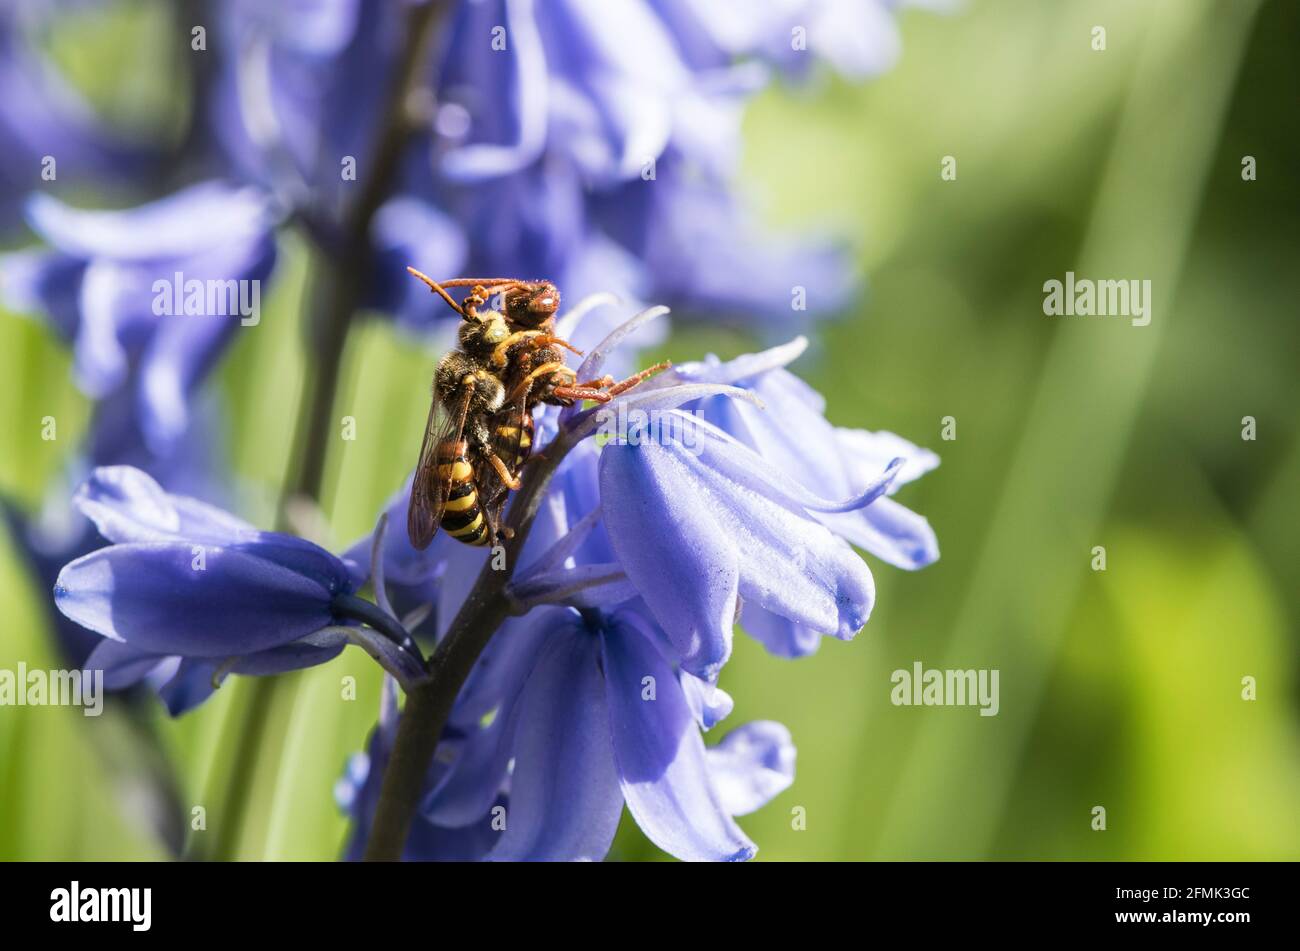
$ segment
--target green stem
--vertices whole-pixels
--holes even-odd
[[[318,243],[323,258],[311,310],[321,316],[307,350],[315,358],[308,363],[303,406],[310,411],[300,414],[296,439],[298,467],[288,492],[320,500],[333,408],[347,336],[363,290],[363,278],[370,260],[369,232],[375,214],[391,192],[405,145],[413,129],[409,105],[429,58],[441,4],[433,2],[412,7],[406,30],[407,40],[390,95],[380,138],[358,197],[349,210],[338,244]]]

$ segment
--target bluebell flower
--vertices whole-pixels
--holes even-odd
[[[166,455],[155,455],[144,442],[129,386],[94,404],[91,421],[82,444],[51,483],[34,511],[0,493],[0,515],[8,526],[18,552],[40,591],[51,590],[63,566],[106,544],[92,523],[73,506],[73,495],[88,473],[99,466],[129,465],[142,470],[174,492],[221,505],[229,499],[229,479],[223,470],[225,442],[218,422],[217,401],[211,392],[202,395],[191,405],[191,421],[183,435],[167,447]],[[59,613],[51,600],[42,600],[61,656],[66,666],[78,669],[103,638]]]
[[[718,685],[737,615],[775,650],[797,654],[823,634],[849,638],[867,620],[875,594],[870,573],[845,539],[919,566],[930,552],[914,515],[885,497],[915,456],[885,435],[831,431],[842,473],[806,483],[790,470],[804,413],[827,427],[816,406],[778,371],[741,375],[733,365],[696,365],[618,400],[605,410],[659,414],[674,425],[663,439],[633,423],[607,444],[577,441],[556,476],[507,595],[515,612],[480,657],[446,724],[406,854],[409,858],[601,858],[626,807],[653,842],[682,859],[745,859],[756,850],[734,821],[789,786],[795,749],[778,723],[745,724],[708,749],[700,736],[732,713],[733,701]],[[433,642],[446,628],[487,555],[443,539],[422,554],[381,526],[341,558],[305,540],[258,530],[164,478],[195,431],[192,399],[246,314],[185,313],[189,285],[258,285],[275,264],[275,228],[291,216],[334,250],[357,194],[347,164],[365,179],[411,5],[355,0],[276,6],[239,0],[221,7],[213,27],[214,78],[196,109],[226,161],[218,173],[247,187],[208,182],[127,212],[77,211],[42,193],[27,200],[28,222],[50,249],[9,255],[0,264],[8,304],[43,313],[72,346],[77,382],[98,404],[84,459],[96,468],[74,503],[110,545],[97,550],[85,528],[62,549],[78,552],[53,583],[58,610],[100,639],[85,665],[104,670],[109,688],[150,682],[175,714],[201,703],[228,673],[271,674],[326,662],[353,641],[406,687],[426,675],[407,628]],[[850,9],[847,0],[796,0],[723,16],[706,0],[553,0],[466,0],[449,11],[426,99],[403,103],[428,126],[413,135],[388,199],[370,222],[370,250],[355,262],[366,305],[417,327],[442,308],[399,271],[413,261],[434,272],[547,274],[572,297],[610,286],[631,300],[664,297],[693,310],[778,324],[803,317],[792,299],[801,284],[812,312],[839,308],[854,289],[841,251],[758,236],[747,209],[724,191],[737,159],[741,108],[773,64],[793,74],[817,57],[852,75],[876,68],[883,2]],[[339,794],[358,822],[352,850],[362,847],[398,719],[391,688],[367,754],[353,761]],[[0,130],[30,121],[77,157],[97,154],[39,95],[16,109],[0,105]],[[548,408],[538,413],[538,445],[592,435],[596,411]],[[711,399],[768,399],[786,421],[764,425]],[[585,348],[609,331],[607,306],[579,328],[571,312],[561,331]],[[646,313],[593,349],[579,373],[592,377],[620,358],[609,351]],[[33,58],[0,64],[0,91],[24,88]],[[11,49],[8,10],[0,16],[0,51]],[[403,523],[404,491],[389,504],[387,518]],[[794,28],[807,31],[808,52],[791,43]],[[371,579],[376,605],[356,596]],[[703,418],[676,408],[700,400]]]
[[[275,261],[274,216],[263,197],[255,191],[208,183],[191,187],[165,199],[125,211],[79,211],[41,194],[28,202],[29,223],[51,250],[18,252],[0,259],[0,275],[6,304],[13,310],[42,313],[73,349],[74,375],[81,390],[101,401],[126,388],[144,442],[153,453],[163,456],[188,427],[190,397],[241,326],[254,326],[260,319],[261,286]]]
[[[836,427],[824,419],[825,399],[785,367],[807,349],[807,341],[799,337],[789,344],[722,363],[713,356],[700,363],[678,365],[657,385],[666,385],[675,380],[724,384],[751,391],[763,402],[763,410],[749,402],[712,397],[692,407],[708,420],[748,446],[811,491],[828,498],[843,497],[898,457],[904,461],[887,492],[887,497],[939,465],[937,455],[894,434]],[[936,561],[939,553],[935,534],[925,519],[888,497],[850,513],[826,513],[818,518],[859,547],[894,566],[914,571]]]
[[[901,460],[885,495],[864,506],[841,512],[812,511],[810,515],[834,533],[892,565],[914,571],[938,559],[938,542],[927,520],[888,496],[938,465],[938,456],[893,434],[835,427],[824,418],[824,399],[785,367],[806,349],[802,337],[787,345],[722,363],[713,357],[701,363],[680,365],[649,386],[668,386],[680,381],[728,385],[752,392],[762,401],[763,409],[743,400],[710,396],[689,408],[754,451],[788,479],[823,498],[845,497],[896,460]],[[816,650],[825,631],[788,612],[774,611],[760,602],[747,600],[741,618],[742,627],[781,657],[803,656]]]
[[[807,491],[746,446],[700,418],[673,410],[662,415],[660,434],[633,431],[604,447],[600,461],[600,496],[606,530],[621,565],[678,651],[686,670],[711,681],[731,654],[732,629],[742,609],[753,605],[826,635],[848,640],[867,622],[876,593],[870,571],[849,545],[818,520],[817,513],[852,511],[870,505],[883,495],[898,470],[896,461],[875,474],[854,496],[833,502]]]
[[[822,418],[820,399],[783,368],[804,346],[797,343],[723,364],[713,360],[672,370],[596,409],[546,407],[535,419],[538,449],[563,452],[505,594],[513,611],[480,656],[457,698],[424,779],[424,795],[403,855],[407,858],[598,859],[608,850],[624,805],[652,841],[680,859],[744,859],[755,851],[732,818],[762,805],[792,781],[794,752],[787,731],[775,723],[748,724],[709,749],[700,736],[732,713],[733,701],[718,685],[737,615],[765,642],[764,619],[785,627],[768,647],[791,655],[812,650],[799,636],[851,638],[870,615],[875,590],[869,568],[832,526],[845,520],[845,534],[866,537],[870,508],[883,502],[899,475],[914,477],[936,462],[897,437],[836,431]],[[453,618],[489,554],[453,544],[418,553],[401,540],[372,549],[436,608],[435,637]],[[361,855],[395,733],[395,712],[382,720],[365,755],[353,760],[338,792],[356,822],[349,856]],[[597,377],[622,343],[666,309],[653,307],[621,325],[590,351],[577,373]],[[837,471],[825,477],[781,468],[817,470],[827,452],[809,453],[800,440],[820,436],[831,442]],[[744,415],[731,417],[719,407],[732,400],[745,404]],[[390,503],[389,518],[402,515],[403,492]]]
[[[205,699],[215,682],[227,673],[267,674],[302,668],[329,661],[350,641],[360,643],[393,671],[416,679],[423,672],[405,650],[388,638],[371,636],[355,625],[357,600],[351,597],[365,580],[360,568],[307,541],[280,533],[262,532],[221,510],[191,498],[167,493],[147,475],[129,467],[98,468],[75,497],[75,505],[111,543],[64,566],[54,587],[55,605],[70,619],[104,637],[86,662],[87,669],[103,669],[107,689],[117,689],[165,671],[168,687],[162,692],[175,713]]]
[[[363,859],[383,780],[397,733],[399,715],[395,682],[385,677],[379,720],[369,739],[366,750],[349,757],[344,773],[335,785],[335,800],[352,821],[352,830],[342,858],[350,862]],[[487,804],[479,813],[468,816],[454,824],[437,824],[421,811],[415,815],[402,855],[405,861],[482,861],[497,843],[508,813],[509,797],[505,787],[489,790]],[[451,722],[444,731],[438,755],[428,772],[426,787],[431,789],[437,786],[464,749],[467,733]],[[476,673],[490,663],[481,658]]]
[[[395,689],[391,679],[386,678],[379,722],[372,732],[366,750],[349,757],[343,776],[334,784],[335,799],[341,810],[352,819],[352,829],[342,857],[349,862],[362,860],[397,730],[398,714]],[[482,861],[499,839],[502,819],[507,814],[509,798],[505,793],[500,793],[485,813],[459,826],[436,825],[420,813],[415,816],[401,857],[406,861],[449,862]],[[445,734],[450,739],[457,732],[449,727]]]
[[[671,649],[642,610],[633,605],[610,614],[546,607],[499,631],[460,696],[426,778],[426,792],[403,857],[411,860],[600,860],[608,851],[625,805],[646,836],[670,854],[685,860],[744,860],[757,850],[732,819],[759,809],[793,781],[795,752],[787,729],[763,720],[736,727],[716,746],[706,748],[700,734],[728,712],[722,694],[675,667],[662,652]],[[347,855],[360,857],[395,733],[395,718],[381,719],[367,753],[351,762],[338,794],[357,824]]]
[[[647,162],[674,150],[715,177],[730,172],[739,138],[740,104],[764,86],[763,63],[797,70],[802,61],[819,60],[856,79],[887,69],[899,45],[888,1],[808,0],[792,3],[721,3],[711,0],[631,0],[613,6],[593,0],[553,0],[543,6],[506,0],[478,0],[459,5],[439,78],[439,99],[450,114],[442,117],[442,131],[459,142],[443,156],[444,170],[454,180],[475,180],[518,173],[548,153],[573,166],[584,180],[600,186],[641,177]]]
[[[538,622],[548,628],[544,647],[508,716],[515,718],[510,823],[490,859],[602,858],[607,851],[625,803],[646,836],[667,852],[685,860],[735,860],[751,858],[757,849],[733,821],[735,800],[723,802],[714,783],[713,770],[736,764],[711,762],[700,735],[700,727],[673,665],[664,657],[662,636],[641,612],[629,607],[606,615],[555,608],[538,611]],[[793,751],[787,735],[772,738],[786,749],[761,758],[786,770],[784,785],[773,783],[768,788],[777,792],[793,778]]]
[[[294,209],[325,247],[338,247],[348,215],[370,170],[389,87],[407,37],[403,22],[410,5],[371,0],[347,0],[279,6],[254,0],[241,0],[221,6],[209,55],[217,60],[206,106],[207,134],[225,156],[225,171],[235,179],[255,184],[280,206]],[[468,221],[457,220],[428,196],[397,186],[370,223],[371,255],[356,265],[363,270],[363,306],[390,315],[409,329],[427,330],[435,313],[426,290],[411,280],[404,269],[414,262],[430,273],[447,276],[465,271]],[[414,135],[405,163],[417,173],[428,166],[428,135]]]
[[[832,243],[781,240],[757,227],[749,210],[727,193],[739,150],[741,110],[766,81],[765,63],[822,56],[858,73],[835,49],[847,43],[871,43],[880,30],[855,11],[844,37],[819,28],[831,16],[827,0],[718,16],[706,2],[629,0],[613,6],[581,0],[556,0],[544,7],[514,0],[459,2],[446,16],[430,81],[426,130],[413,137],[392,196],[373,221],[366,303],[420,329],[447,312],[400,271],[413,260],[428,272],[545,275],[574,297],[609,289],[632,301],[668,300],[685,315],[757,319],[784,326],[841,309],[857,286],[846,254]],[[401,6],[357,0],[340,4],[314,4],[288,18],[249,3],[232,4],[223,16],[215,50],[221,61],[211,118],[236,175],[261,186],[322,231],[327,244],[358,191],[340,164],[355,160],[358,177],[364,173],[380,105],[404,38]],[[791,49],[791,28],[805,23],[817,38],[806,54]]]

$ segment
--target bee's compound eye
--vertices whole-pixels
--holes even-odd
[[[553,313],[559,308],[559,292],[553,285],[547,285],[541,292],[535,295],[531,303],[531,308],[536,311],[546,313]]]

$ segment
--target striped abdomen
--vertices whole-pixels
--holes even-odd
[[[507,464],[513,473],[517,475],[530,454],[534,428],[532,416],[526,413],[522,415],[522,426],[518,425],[521,419],[512,413],[513,420],[497,425],[492,435],[493,449]]]
[[[479,502],[476,486],[474,469],[467,457],[467,445],[464,441],[458,442],[446,441],[439,446],[437,452],[437,475],[440,481],[451,480],[441,517],[441,526],[451,537],[469,545],[484,545],[488,539],[488,526]]]

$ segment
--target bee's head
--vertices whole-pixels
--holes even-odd
[[[465,349],[473,351],[485,348],[490,349],[505,340],[511,332],[502,313],[491,309],[480,310],[467,308],[465,318],[460,327],[459,336],[462,345]]]
[[[503,301],[506,318],[512,325],[527,328],[535,328],[554,316],[560,305],[560,291],[555,285],[547,280],[531,284],[518,284],[504,292]]]

